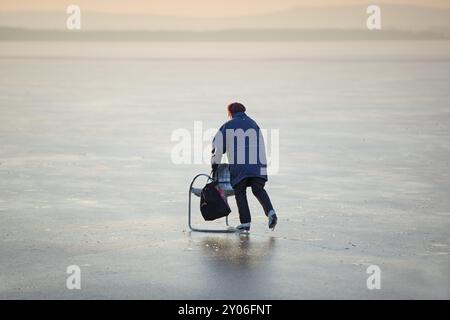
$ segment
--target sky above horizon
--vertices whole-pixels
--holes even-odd
[[[354,0],[226,0],[228,1],[220,0],[0,0],[0,11],[22,11],[26,10],[37,11],[55,11],[64,10],[68,5],[73,4],[79,5],[83,10],[104,12],[154,14],[185,16],[234,16],[270,12],[282,10],[297,6],[333,6],[357,4],[404,4],[421,5],[450,8],[450,1],[446,0],[428,0],[425,2],[422,0],[378,0],[374,1]]]

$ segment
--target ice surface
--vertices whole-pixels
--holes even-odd
[[[436,42],[408,43],[272,43],[268,44],[222,43],[1,43],[0,53],[0,299],[54,298],[71,299],[115,298],[203,298],[207,299],[266,298],[428,298],[449,299],[450,205],[450,44]],[[250,236],[193,234],[187,231],[187,200],[189,183],[195,174],[209,171],[208,165],[174,165],[171,161],[171,132],[182,127],[192,131],[194,121],[203,121],[204,128],[217,128],[226,120],[225,105],[240,100],[262,127],[280,129],[280,172],[270,178],[267,188],[280,218],[275,232],[268,231],[262,210],[249,192],[253,223]],[[66,267],[75,264],[82,269],[82,290],[66,290]],[[366,268],[375,263],[382,271],[382,290],[368,290]],[[238,224],[235,202],[232,198],[231,223]],[[203,223],[194,202],[195,224]],[[223,227],[223,221],[211,224]]]

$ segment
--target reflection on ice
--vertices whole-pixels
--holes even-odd
[[[270,237],[261,241],[261,239],[252,239],[251,234],[249,235],[238,234],[230,237],[215,237],[209,236],[200,240],[200,248],[207,262],[213,266],[216,262],[221,265],[225,264],[232,267],[241,268],[245,269],[263,265],[271,260],[272,255],[272,251],[275,246],[276,240],[274,237]]]

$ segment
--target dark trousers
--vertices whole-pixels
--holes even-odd
[[[251,222],[251,217],[247,199],[246,191],[247,187],[251,187],[253,193],[263,207],[266,216],[268,215],[269,211],[273,209],[270,199],[267,193],[264,188],[265,184],[265,180],[261,178],[255,177],[246,178],[241,181],[236,185],[234,186],[235,196],[239,212],[240,220],[241,223],[247,223]]]

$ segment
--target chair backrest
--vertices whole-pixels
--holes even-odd
[[[233,191],[233,189],[230,182],[230,176],[229,165],[225,163],[223,164],[219,164],[219,165],[214,175],[214,180],[218,181],[219,185],[219,186],[222,190],[229,191]]]

